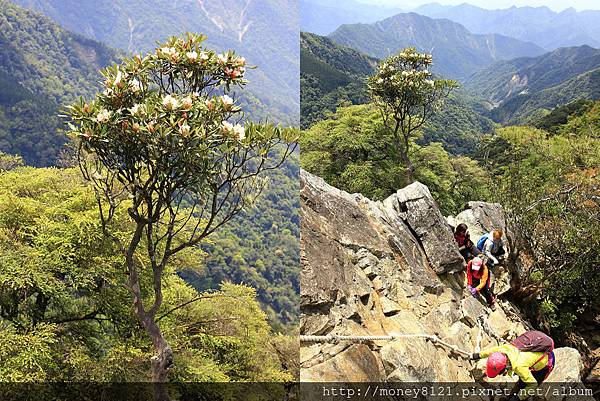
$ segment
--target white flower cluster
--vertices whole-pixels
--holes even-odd
[[[175,62],[179,61],[180,57],[179,53],[174,47],[170,47],[167,46],[160,48],[156,51],[160,57],[163,57],[172,61]]]
[[[404,49],[403,51],[398,54],[398,56],[404,59],[413,60],[420,60],[424,62],[426,64],[431,64],[432,62],[432,56],[431,54],[423,53],[419,53],[417,52],[413,49]]]
[[[177,98],[171,95],[167,95],[163,97],[162,104],[165,109],[170,110],[174,110],[178,108],[179,106],[179,102]]]
[[[110,118],[112,114],[111,112],[105,109],[101,109],[97,115],[95,120],[99,123],[103,123],[107,122]]]
[[[224,135],[227,136],[232,135],[237,139],[242,141],[245,137],[245,129],[242,125],[238,124],[234,125],[226,121],[222,121],[222,130]]]

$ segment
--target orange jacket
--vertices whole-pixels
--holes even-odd
[[[467,277],[468,285],[471,286],[473,285],[473,277],[479,280],[479,285],[475,288],[479,291],[484,288],[488,280],[489,273],[488,268],[484,262],[481,268],[477,271],[472,270],[472,260],[467,263]]]

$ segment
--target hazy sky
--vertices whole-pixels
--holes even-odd
[[[598,0],[508,0],[357,0],[366,3],[396,6],[402,8],[406,8],[415,7],[426,3],[437,2],[446,5],[456,5],[464,3],[468,3],[488,9],[507,8],[511,6],[547,6],[556,11],[561,11],[569,7],[573,7],[579,11],[586,9],[600,9],[600,1]]]

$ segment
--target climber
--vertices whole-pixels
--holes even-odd
[[[499,259],[503,259],[507,256],[506,253],[507,253],[504,246],[504,241],[502,240],[503,232],[502,230],[493,230],[492,232],[485,234],[478,240],[477,244],[477,248],[480,252],[484,253],[487,257],[487,261],[492,267],[499,263]]]
[[[462,223],[455,228],[454,237],[457,244],[459,248],[459,251],[463,257],[467,262],[479,253],[473,242],[471,241],[470,236],[467,230],[468,228],[466,224]]]
[[[472,354],[471,359],[476,360],[487,357],[486,372],[487,377],[493,378],[501,374],[507,374],[511,376],[516,373],[519,377],[516,389],[509,401],[527,400],[529,390],[537,388],[548,376],[555,366],[554,345],[552,338],[539,331],[529,331],[519,336],[509,343],[494,347]]]
[[[495,302],[495,298],[491,290],[489,269],[483,259],[484,255],[478,255],[468,262],[467,267],[467,275],[468,289],[475,298],[480,292],[485,298],[492,311],[496,309]]]

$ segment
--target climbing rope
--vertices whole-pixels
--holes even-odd
[[[371,341],[391,341],[402,338],[424,338],[433,342],[444,346],[466,357],[470,357],[471,353],[463,350],[454,345],[448,343],[442,340],[438,337],[434,335],[424,334],[395,334],[379,336],[349,336],[330,334],[325,336],[311,335],[300,335],[300,342],[327,343],[336,343],[340,341],[360,342]]]
[[[478,353],[481,351],[482,332],[483,330],[483,321],[482,323],[483,318],[481,317],[477,319],[478,333],[477,331],[476,343],[475,352]]]

